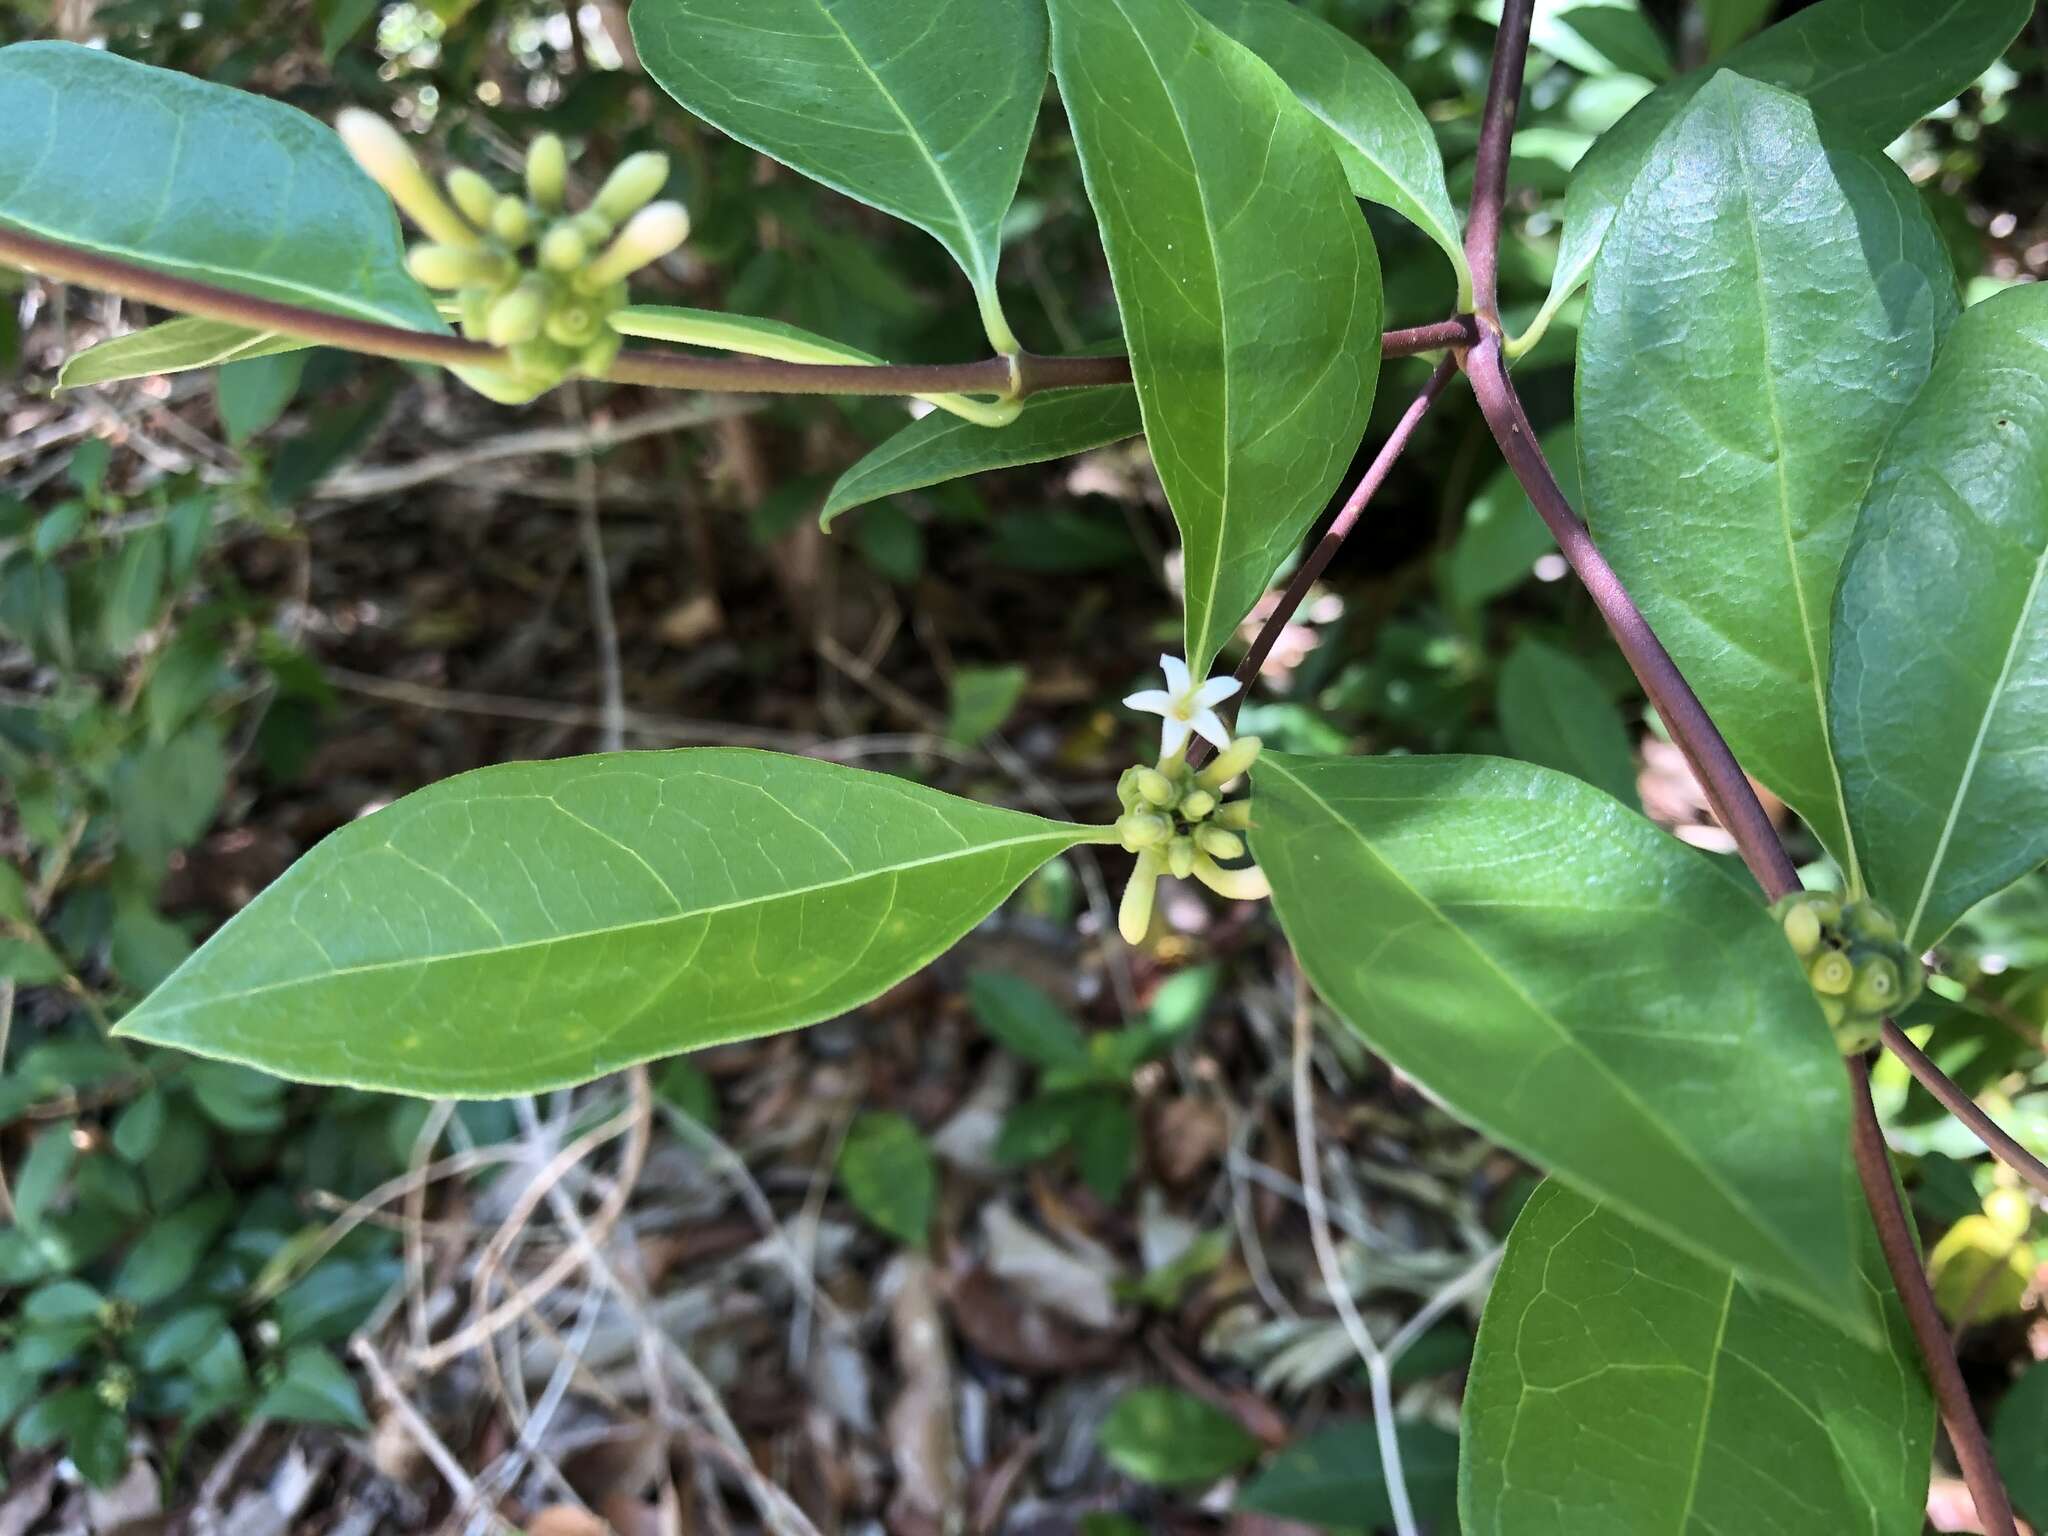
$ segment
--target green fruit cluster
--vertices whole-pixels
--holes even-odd
[[[1820,1006],[1844,1054],[1859,1054],[1877,1043],[1884,1018],[1898,1014],[1918,997],[1925,983],[1922,962],[1903,944],[1898,924],[1886,910],[1867,899],[1846,902],[1837,897],[1801,891],[1788,894],[1771,909],[1803,965]]]

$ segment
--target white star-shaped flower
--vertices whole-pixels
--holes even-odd
[[[1240,684],[1234,677],[1210,678],[1195,686],[1186,663],[1176,656],[1161,654],[1159,660],[1168,688],[1142,691],[1123,699],[1128,708],[1162,716],[1161,760],[1179,757],[1192,734],[1199,734],[1220,750],[1231,744],[1229,734],[1214,707],[1238,692]]]

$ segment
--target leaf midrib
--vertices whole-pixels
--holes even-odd
[[[407,957],[333,968],[317,973],[158,1007],[144,1006],[122,1024],[178,1015],[197,1007],[215,1007],[293,988],[321,984],[350,977],[412,967],[432,966],[704,919],[948,862],[1040,843],[1071,845],[1085,837],[1089,829],[1077,828],[1072,831],[1042,832],[979,844],[903,862],[860,869],[834,879],[667,914],[554,935],[432,955]]]
[[[1287,778],[1358,842],[1361,849],[1443,927],[1458,938],[1510,991],[1522,999],[1533,1016],[1546,1024],[1568,1049],[1585,1061],[1634,1107],[1661,1140],[1701,1174],[1702,1179],[1747,1216],[1780,1254],[1792,1261],[1794,1273],[1809,1274],[1796,1251],[1785,1244],[1759,1217],[1748,1200],[1730,1187],[1682,1143],[1671,1138],[1660,1121],[1631,1086],[1575,1038],[1550,1011],[1542,1006],[1493,956],[1391,864],[1339,810],[1300,777],[1276,761],[1269,761],[1263,769]],[[1727,1266],[1727,1259],[1694,1248],[1715,1265]]]

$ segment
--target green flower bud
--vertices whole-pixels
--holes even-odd
[[[1222,868],[1206,856],[1197,856],[1193,869],[1194,876],[1219,895],[1235,900],[1256,900],[1270,898],[1271,886],[1262,870],[1256,864],[1234,869]]]
[[[616,231],[616,224],[593,209],[586,209],[570,217],[569,221],[591,248],[599,247],[609,240]]]
[[[1121,899],[1118,917],[1119,932],[1127,944],[1135,946],[1142,943],[1150,929],[1154,908],[1157,882],[1161,869],[1159,854],[1149,850],[1139,854],[1135,867]]]
[[[490,225],[500,195],[483,176],[465,167],[456,167],[445,174],[444,184],[451,198],[464,217],[480,229]]]
[[[588,378],[603,378],[620,352],[623,342],[622,335],[606,326],[602,326],[600,336],[583,349],[578,358],[576,368],[579,373]]]
[[[478,285],[498,285],[512,273],[509,262],[501,254],[479,247],[460,247],[438,244],[420,244],[412,247],[407,253],[407,268],[418,281],[430,288],[451,291]]]
[[[615,223],[623,222],[659,195],[668,180],[670,159],[660,152],[645,151],[631,155],[616,167],[591,202],[591,207]]]
[[[537,254],[539,263],[543,268],[559,273],[568,274],[581,267],[588,258],[590,248],[572,221],[562,221],[552,226],[541,239]]]
[[[1854,966],[1855,980],[1849,995],[1849,1004],[1859,1013],[1873,1016],[1886,1014],[1899,1007],[1902,988],[1899,970],[1892,960],[1880,954],[1871,953],[1862,957]]]
[[[1162,807],[1172,805],[1178,797],[1178,790],[1170,778],[1156,769],[1140,767],[1137,771],[1136,786],[1140,795],[1150,804]]]
[[[535,138],[529,146],[525,168],[526,184],[531,201],[544,212],[553,213],[561,208],[566,189],[567,157],[562,141],[555,134],[547,133]]]
[[[1119,777],[1116,792],[1120,803],[1125,811],[1136,810],[1142,798],[1138,785],[1138,776],[1151,770],[1135,765],[1126,769]]]
[[[537,283],[529,279],[495,300],[487,313],[485,335],[491,346],[512,347],[531,342],[539,337],[547,312],[546,294]]]
[[[1179,808],[1183,817],[1190,822],[1204,820],[1215,810],[1218,803],[1217,796],[1209,790],[1198,788],[1187,794],[1183,799]]]
[[[595,303],[571,301],[555,305],[550,311],[544,326],[544,334],[553,341],[579,349],[599,338],[604,329],[603,315]]]
[[[1199,850],[1218,859],[1235,859],[1243,855],[1245,848],[1243,840],[1234,833],[1212,826],[1202,826],[1195,831],[1194,840]]]
[[[1224,803],[1216,810],[1211,819],[1215,825],[1233,830],[1242,831],[1252,827],[1251,799],[1246,798]]]
[[[1191,838],[1177,835],[1166,844],[1165,855],[1168,871],[1177,879],[1187,878],[1194,868],[1197,856],[1197,850]]]
[[[1252,767],[1258,757],[1262,744],[1261,738],[1254,736],[1239,736],[1197,774],[1197,783],[1203,787],[1219,792],[1228,788],[1233,781]]]
[[[1841,922],[1846,931],[1856,939],[1897,944],[1901,937],[1897,921],[1886,911],[1871,901],[1865,900],[1850,904],[1843,908]]]
[[[531,237],[533,228],[532,216],[526,202],[508,195],[498,199],[493,209],[490,224],[492,232],[515,249],[524,246]]]
[[[1849,992],[1855,980],[1855,966],[1846,953],[1834,950],[1825,950],[1809,963],[1808,972],[1810,984],[1817,993],[1829,996],[1842,996]]]
[[[360,166],[429,239],[444,245],[464,247],[478,245],[479,235],[448,205],[398,131],[382,118],[361,109],[349,108],[338,114],[335,127],[344,144]]]
[[[1163,845],[1172,834],[1173,828],[1169,819],[1155,812],[1132,812],[1119,819],[1116,824],[1123,846],[1129,851],[1135,852]]]
[[[1789,907],[1782,917],[1783,930],[1796,954],[1803,958],[1811,957],[1819,948],[1823,937],[1822,924],[1810,904],[1798,903]]]
[[[656,202],[642,209],[626,223],[609,247],[592,260],[576,278],[576,286],[585,293],[593,293],[625,279],[641,269],[669,255],[687,239],[690,226],[688,216],[681,204],[673,202]]]

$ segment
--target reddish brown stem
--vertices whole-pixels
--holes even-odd
[[[1475,309],[1480,316],[1498,320],[1498,252],[1512,142],[1526,63],[1534,0],[1512,0],[1504,6],[1493,53],[1488,91],[1475,158],[1473,193],[1465,237],[1465,251],[1472,278]]]
[[[1883,1044],[1904,1064],[1917,1081],[1990,1150],[2044,1196],[2048,1194],[2048,1167],[2007,1133],[1951,1079],[1889,1018],[1883,1025]]]

